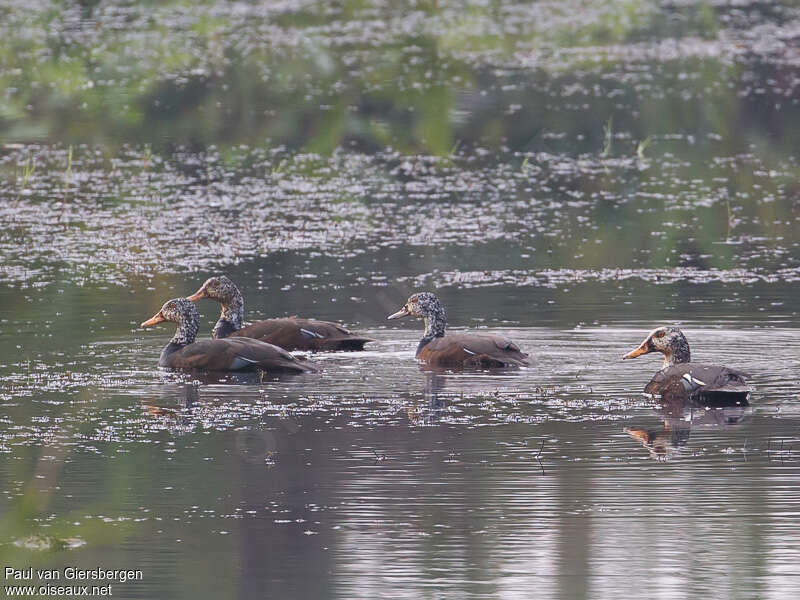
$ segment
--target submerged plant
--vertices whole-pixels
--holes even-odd
[[[63,185],[63,193],[65,198],[69,190],[67,189],[71,179],[72,170],[73,152],[73,147],[71,144],[68,149],[68,155],[67,164],[66,168],[64,172]]]
[[[613,138],[613,116],[610,116],[607,121],[604,127],[604,146],[600,156],[604,158],[609,156],[611,152],[612,148]]]

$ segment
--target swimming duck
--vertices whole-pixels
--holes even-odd
[[[284,350],[274,345],[247,338],[195,341],[199,326],[199,314],[195,305],[186,298],[176,298],[166,302],[158,313],[140,325],[143,327],[149,327],[164,321],[170,321],[178,324],[176,333],[161,353],[158,365],[162,367],[200,369],[212,371],[227,371],[252,370],[294,372],[313,372],[318,370],[311,365],[301,362]]]
[[[497,335],[455,334],[445,336],[446,320],[445,311],[436,295],[428,291],[412,294],[401,309],[386,318],[395,319],[412,316],[424,319],[425,325],[424,335],[417,348],[416,357],[431,366],[444,367],[466,367],[495,368],[531,365],[527,354],[521,352],[518,346],[506,338]]]
[[[645,340],[635,349],[622,356],[623,360],[630,359],[652,352],[661,352],[664,356],[664,363],[662,369],[656,373],[644,389],[645,393],[671,398],[683,396],[700,396],[711,399],[723,396],[740,396],[745,399],[750,390],[745,380],[750,376],[742,372],[722,366],[692,363],[688,341],[678,327],[659,327],[651,332]]]
[[[280,347],[286,350],[335,351],[362,351],[365,343],[375,341],[370,338],[355,335],[338,325],[330,322],[294,317],[270,319],[261,321],[244,326],[244,304],[243,297],[237,286],[225,275],[208,278],[197,292],[187,298],[193,302],[205,298],[215,300],[222,305],[221,315],[212,332],[212,339],[221,339],[231,337],[240,337],[257,339]]]

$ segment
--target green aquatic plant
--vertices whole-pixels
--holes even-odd
[[[26,164],[23,170],[22,175],[22,182],[21,187],[24,189],[35,172],[36,168],[36,162],[34,157],[31,157]]]
[[[149,143],[144,145],[142,159],[143,167],[146,172],[149,171],[151,162],[152,152],[152,147]]]
[[[287,159],[281,159],[271,170],[271,174],[273,177],[278,175],[282,173],[286,167],[288,163]]]
[[[70,183],[72,174],[73,151],[73,147],[71,144],[68,149],[67,164],[64,172],[63,179],[63,187],[62,192],[66,199],[68,192],[68,187]]]
[[[451,159],[455,157],[457,153],[459,148],[460,142],[459,140],[456,140],[451,147],[448,153],[448,155]]]
[[[647,148],[650,144],[652,140],[652,136],[648,136],[642,140],[637,144],[636,152],[638,159],[645,159],[645,152]]]
[[[35,157],[30,157],[23,167],[21,174],[21,181],[16,198],[18,201],[22,193],[27,187],[36,170],[36,164]]]

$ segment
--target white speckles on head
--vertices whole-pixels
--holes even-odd
[[[410,315],[420,317],[424,319],[425,327],[424,339],[431,339],[444,336],[446,327],[446,314],[439,300],[436,295],[430,292],[419,292],[410,296],[405,306]]]
[[[232,326],[232,330],[236,331],[242,328],[244,323],[244,306],[243,297],[237,286],[226,276],[222,275],[210,278],[201,286],[208,298],[218,301],[221,305],[221,314],[212,332],[212,338],[218,338],[222,329],[231,329],[225,326],[224,320]]]
[[[664,368],[678,364],[688,363],[691,359],[690,351],[688,342],[686,338],[679,328],[668,326],[655,329],[649,336],[647,341],[653,351],[661,352],[665,357]]]
[[[397,316],[404,316],[408,315],[423,318],[425,325],[425,329],[423,337],[420,342],[417,349],[417,353],[435,338],[444,336],[446,327],[446,315],[444,309],[435,294],[428,292],[419,292],[410,296],[402,310],[397,313]]]
[[[184,298],[178,298],[167,301],[162,307],[161,313],[165,320],[177,323],[178,327],[175,334],[171,340],[171,343],[183,346],[194,342],[199,330],[199,314],[194,304],[190,301]]]

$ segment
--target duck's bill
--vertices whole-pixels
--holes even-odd
[[[411,314],[410,313],[405,306],[403,308],[387,317],[388,320],[398,319],[409,316]]]
[[[632,359],[637,357],[641,355],[649,353],[651,351],[647,340],[645,340],[640,346],[624,355],[622,358],[623,360],[628,359]]]
[[[166,320],[160,310],[158,313],[149,319],[141,323],[140,327],[150,327]]]
[[[204,287],[202,287],[196,292],[190,296],[187,297],[188,301],[195,302],[202,299],[208,298],[208,295]]]

